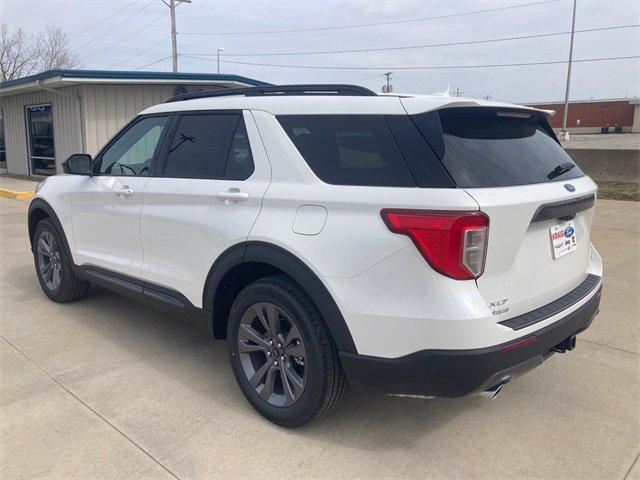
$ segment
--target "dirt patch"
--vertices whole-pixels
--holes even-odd
[[[612,182],[601,181],[597,182],[599,187],[598,194],[598,198],[607,199],[633,201],[640,202],[640,184],[638,183]]]

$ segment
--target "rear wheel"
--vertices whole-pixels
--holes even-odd
[[[86,295],[90,287],[90,283],[79,279],[73,271],[72,261],[66,253],[61,234],[50,220],[44,219],[38,223],[34,236],[34,259],[37,276],[42,289],[47,296],[52,300],[59,303],[63,303],[75,300]]]
[[[282,426],[292,427],[305,424],[317,417],[329,413],[337,404],[346,390],[346,381],[338,360],[337,351],[316,308],[301,288],[283,276],[275,276],[259,280],[246,287],[236,298],[230,313],[227,338],[231,362],[235,376],[246,398],[258,412],[271,421]]]

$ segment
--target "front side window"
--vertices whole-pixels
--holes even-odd
[[[144,118],[131,125],[102,155],[100,164],[99,173],[106,175],[129,176],[145,176],[149,174],[154,155],[163,131],[168,120],[166,116]]]
[[[51,104],[26,107],[27,130],[30,162],[31,166],[31,173],[35,175],[55,175],[56,171],[54,142],[53,121],[53,112]]]
[[[382,115],[278,115],[278,120],[302,156],[316,175],[326,183],[338,185],[415,187],[416,184],[404,160]]]
[[[172,138],[165,165],[162,175],[166,177],[179,178],[244,180],[250,176],[253,171],[253,161],[245,127],[241,115],[232,113],[231,114],[186,114],[181,117]]]

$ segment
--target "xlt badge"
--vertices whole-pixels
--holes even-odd
[[[494,316],[501,315],[509,311],[509,307],[503,307],[509,299],[502,299],[492,302],[490,302],[489,307],[491,311]]]

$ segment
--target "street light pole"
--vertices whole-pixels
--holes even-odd
[[[570,90],[570,85],[572,66],[572,61],[574,40],[575,24],[576,14],[577,0],[574,0],[573,5],[572,27],[571,30],[570,45],[568,66],[566,87],[563,113],[562,130],[562,135],[561,135],[564,140],[568,140],[567,123],[568,110],[568,106]]]
[[[217,50],[217,73],[220,74],[220,56],[221,52],[224,52],[224,48],[218,47]]]

